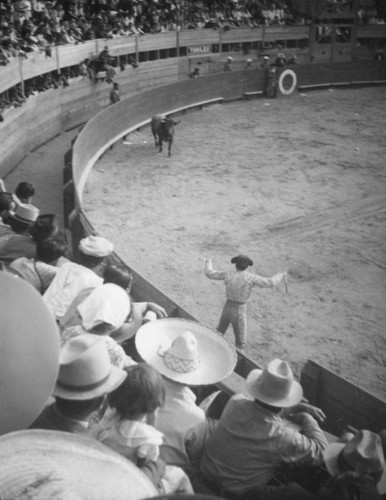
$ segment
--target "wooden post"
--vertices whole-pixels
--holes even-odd
[[[23,97],[25,97],[25,91],[23,73],[23,60],[22,62],[23,57],[19,51],[18,59],[19,69],[20,81],[21,85],[21,89]]]

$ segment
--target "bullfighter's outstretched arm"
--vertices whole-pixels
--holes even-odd
[[[224,280],[226,276],[226,272],[218,271],[214,270],[213,268],[212,259],[208,258],[210,259],[205,259],[205,265],[204,270],[205,276],[206,276],[211,279],[218,280]]]

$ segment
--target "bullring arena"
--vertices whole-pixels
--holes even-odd
[[[223,283],[204,277],[204,259],[213,258],[215,270],[232,270],[231,257],[244,253],[254,260],[253,271],[266,277],[287,269],[289,287],[254,288],[248,306],[248,338],[245,350],[231,350],[237,360],[234,371],[216,386],[228,396],[245,389],[245,378],[252,368],[263,366],[274,358],[287,359],[303,386],[305,397],[327,413],[324,431],[338,437],[350,425],[352,430],[366,428],[380,432],[386,419],[385,254],[385,161],[386,69],[384,58],[374,58],[374,49],[386,44],[385,27],[358,24],[351,28],[356,12],[343,23],[339,14],[331,28],[331,39],[323,39],[315,18],[297,25],[240,27],[233,29],[190,29],[58,45],[51,56],[39,52],[16,58],[0,69],[0,92],[3,98],[22,94],[41,77],[60,76],[67,84],[24,95],[21,103],[1,108],[0,139],[2,146],[0,175],[11,192],[21,179],[33,182],[37,191],[34,202],[45,213],[56,213],[75,262],[79,257],[79,240],[90,234],[102,235],[113,243],[115,253],[109,260],[130,270],[135,277],[131,291],[134,302],[153,301],[165,308],[170,317],[196,320],[215,329],[226,297]],[[169,115],[176,123],[171,156],[156,149],[149,125],[154,114]],[[94,60],[105,46],[110,50],[114,81],[119,83],[120,103],[110,103],[111,79],[107,71],[79,73],[80,66],[88,59]],[[268,71],[264,61],[274,60],[282,50],[292,76],[286,84],[279,76],[289,69],[277,66],[277,76],[282,83],[275,99],[267,96]],[[190,72],[199,65],[201,73],[196,79]],[[224,336],[234,344],[231,326]]]
[[[244,252],[255,261],[255,270],[262,275],[271,275],[284,268],[289,268],[289,296],[282,285],[279,290],[254,289],[249,308],[249,338],[247,354],[261,364],[274,357],[291,359],[299,372],[307,359],[313,359],[381,396],[385,383],[384,291],[385,219],[384,119],[386,110],[385,88],[312,91],[274,100],[260,99],[211,106],[179,116],[171,158],[157,152],[149,128],[128,136],[96,164],[87,182],[84,203],[86,213],[98,232],[107,236],[116,246],[117,253],[137,271],[201,321],[216,327],[225,294],[223,283],[209,281],[203,274],[204,257],[213,257],[216,269],[228,270],[233,255]],[[234,342],[231,326],[226,335]]]

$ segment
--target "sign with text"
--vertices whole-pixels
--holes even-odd
[[[208,55],[212,53],[212,49],[211,45],[202,45],[198,46],[195,46],[187,47],[187,55],[190,56],[199,56]]]

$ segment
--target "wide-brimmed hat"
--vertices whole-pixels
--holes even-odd
[[[15,212],[13,216],[15,219],[26,224],[30,224],[34,223],[37,219],[39,215],[39,209],[36,207],[30,204],[19,203],[16,206]]]
[[[7,499],[78,500],[84,499],[93,500],[138,500],[157,495],[157,489],[141,470],[121,455],[94,439],[66,432],[33,429],[10,433],[0,438],[0,498]]]
[[[253,261],[248,257],[245,255],[239,254],[231,259],[231,263],[234,264],[240,264],[248,266],[252,266],[253,265]]]
[[[60,337],[57,325],[39,293],[28,283],[22,279],[4,271],[0,271],[0,419],[0,434],[26,428],[40,414],[53,390],[59,369],[59,353]]]
[[[237,361],[235,348],[218,332],[198,322],[176,318],[166,318],[147,323],[139,328],[135,338],[136,348],[142,359],[153,366],[164,376],[179,383],[189,385],[204,385],[216,383],[228,376],[233,370]]]
[[[279,359],[274,359],[268,363],[264,370],[256,369],[251,371],[248,376],[246,383],[248,391],[253,398],[266,404],[276,407],[290,407],[299,403],[303,395],[303,391],[301,386],[298,382],[294,380],[293,372],[287,362]]]
[[[373,476],[378,484],[378,489],[381,494],[386,493],[386,481],[385,460],[380,436],[377,434],[368,430],[362,430],[357,432],[349,442],[345,443],[330,443],[324,451],[324,459],[327,470],[333,477],[348,470],[355,471],[362,474]]]
[[[81,400],[92,399],[109,393],[119,386],[127,376],[126,372],[112,365],[106,345],[99,336],[91,334],[85,334],[71,339],[63,346],[60,355],[60,360],[59,373],[53,394],[62,398],[72,400]]]
[[[106,257],[112,253],[114,248],[113,244],[103,237],[91,235],[87,237],[80,240],[79,246],[79,250],[86,255],[97,257]]]
[[[89,330],[101,323],[107,323],[113,326],[115,330],[121,327],[130,313],[131,307],[131,302],[126,290],[115,284],[107,283],[93,289],[86,299],[77,307],[83,325],[86,330]]]

